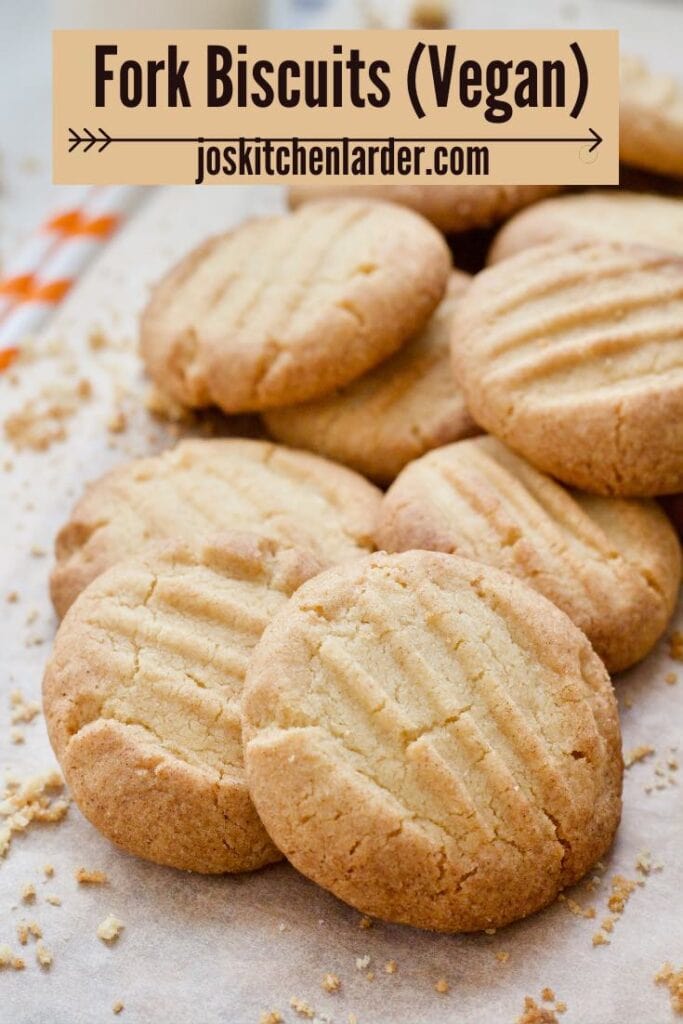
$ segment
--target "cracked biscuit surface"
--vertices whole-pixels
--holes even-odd
[[[536,246],[479,273],[455,311],[452,340],[453,367],[475,420],[543,471],[587,491],[609,495],[646,496],[683,491],[683,257],[655,249],[614,243],[578,241]]]
[[[450,334],[452,315],[471,278],[455,270],[451,275],[445,296],[423,331],[391,358],[340,391],[311,403],[275,410],[264,414],[264,421],[272,436],[285,443],[309,449],[345,464],[380,483],[391,482],[406,463],[434,447],[469,436],[479,430],[466,409],[463,397],[450,372]]]
[[[177,542],[153,546],[140,557],[119,563],[96,579],[74,603],[59,630],[43,683],[44,709],[50,739],[76,803],[88,819],[113,842],[140,857],[178,868],[210,873],[247,871],[279,859],[280,855],[268,837],[249,798],[243,767],[240,719],[241,693],[248,659],[265,626],[301,583],[321,568],[311,553],[249,534],[233,533],[194,546]]]
[[[185,257],[156,287],[141,320],[141,355],[153,380],[164,394],[189,407],[216,405],[229,413],[259,410],[309,400],[341,387],[392,354],[424,325],[444,293],[451,261],[445,240],[426,220],[403,208],[383,203],[343,200],[311,204],[296,213],[251,220],[225,234],[212,238]]]
[[[407,466],[382,500],[376,535],[377,546],[391,552],[420,548],[454,553],[517,575],[563,610],[585,633],[610,672],[621,671],[647,655],[663,633],[675,608],[681,577],[681,551],[674,531],[657,503],[644,499],[615,499],[571,491],[539,472],[492,436],[458,442],[436,450]]]
[[[626,54],[620,60],[620,122],[619,149],[622,162],[650,171],[683,178],[683,83],[669,76],[651,73],[640,59]]]
[[[270,835],[296,868],[363,912],[389,920],[444,931],[467,931],[500,926],[538,910],[585,873],[608,850],[620,817],[622,768],[617,710],[609,676],[586,638],[560,610],[516,578],[480,564],[443,553],[413,551],[393,555],[379,554],[327,571],[303,586],[266,629],[249,666],[243,699],[243,731],[249,792]]]
[[[683,199],[641,193],[596,191],[550,198],[519,213],[503,226],[494,239],[488,255],[488,264],[495,263],[529,247],[563,239],[579,239],[600,240],[649,245],[683,255]]]
[[[125,463],[90,484],[56,539],[56,562],[50,581],[52,601],[59,616],[63,615],[80,591],[105,568],[133,554],[150,541],[176,538],[192,540],[225,530],[254,530],[311,549],[328,565],[374,549],[372,537],[381,494],[373,485],[349,470],[318,457],[267,442],[242,439],[185,440],[162,454]]]
[[[379,185],[339,185],[300,186],[291,188],[288,194],[290,206],[295,209],[305,204],[323,197],[338,196],[349,196],[388,201],[412,209],[424,217],[446,234],[456,233],[476,228],[487,228],[503,220],[519,210],[558,191],[557,186],[517,186],[468,184],[450,185],[416,185],[383,183]]]

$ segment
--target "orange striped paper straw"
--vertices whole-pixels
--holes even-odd
[[[14,301],[0,321],[0,371],[7,368],[16,356],[24,338],[37,332],[118,227],[139,196],[139,190],[126,186],[109,186],[89,189],[81,208],[68,211],[47,223],[59,223],[58,243],[45,250],[42,261],[30,271],[25,261],[23,273],[12,275],[17,280],[12,293]],[[40,253],[41,247],[32,241],[35,253]],[[41,237],[45,232],[44,226],[36,237]]]

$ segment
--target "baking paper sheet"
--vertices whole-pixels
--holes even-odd
[[[0,1023],[5,1024],[82,1024],[118,1020],[133,1024],[257,1024],[265,1011],[279,1011],[286,1022],[302,1020],[290,1006],[291,997],[306,1001],[321,1019],[346,1024],[354,1013],[359,1024],[511,1024],[520,1016],[526,994],[537,1000],[546,985],[566,1004],[565,1024],[666,1024],[674,1019],[666,989],[653,983],[653,975],[667,959],[683,965],[683,867],[680,863],[683,799],[674,768],[683,720],[683,665],[671,660],[664,640],[646,662],[617,680],[626,752],[646,743],[656,751],[626,772],[624,816],[617,842],[592,893],[581,884],[567,894],[583,908],[595,907],[595,920],[571,912],[568,900],[494,935],[440,936],[380,923],[361,929],[360,915],[283,865],[240,877],[199,877],[159,867],[118,852],[72,808],[60,825],[36,825],[17,838],[0,866],[0,938],[27,958],[25,971],[0,970]],[[174,438],[143,409],[146,385],[135,353],[136,321],[150,284],[177,256],[201,238],[254,213],[277,209],[283,202],[277,189],[212,189],[157,191],[75,290],[47,332],[0,390],[2,418],[38,394],[47,381],[62,380],[70,363],[92,383],[93,395],[64,426],[69,437],[46,451],[18,453],[3,441],[0,478],[0,664],[0,765],[22,778],[54,765],[41,716],[23,727],[25,744],[11,744],[9,692],[18,686],[27,699],[38,698],[42,672],[56,625],[46,592],[53,538],[85,482],[125,458],[170,445]],[[605,914],[613,875],[641,880],[604,946],[593,947],[592,938]],[[33,944],[20,949],[14,933],[18,920],[37,919],[55,959],[48,971],[37,966]],[[111,911],[126,924],[119,940],[110,947],[95,937],[98,924]],[[78,886],[73,871],[80,866],[108,873],[107,886]],[[111,434],[106,424],[119,407],[127,414],[128,430]],[[660,868],[643,877],[634,865],[644,850]],[[328,995],[320,985],[328,971],[341,978],[341,991]],[[35,905],[22,905],[22,886],[31,880],[38,890]],[[41,866],[53,863],[55,876],[44,882]],[[446,995],[434,990],[440,977],[450,985]],[[61,907],[46,903],[46,893],[61,896]],[[120,1018],[111,1011],[117,999],[125,1003]],[[17,590],[19,601],[6,604],[5,595]],[[681,678],[674,686],[664,680],[673,671]],[[395,974],[384,971],[388,960],[396,960]]]

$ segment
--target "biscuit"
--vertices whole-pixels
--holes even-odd
[[[305,204],[324,197],[340,197],[349,196],[388,201],[411,209],[420,214],[445,234],[454,234],[476,228],[486,228],[503,221],[517,211],[558,191],[558,187],[528,185],[518,186],[469,184],[447,185],[417,185],[384,183],[375,185],[352,185],[340,183],[313,186],[305,185],[290,188],[288,194],[289,206],[296,209]]]
[[[177,542],[151,546],[142,556],[120,563],[99,576],[77,599],[61,625],[44,679],[44,710],[50,739],[76,803],[91,823],[120,847],[146,859],[181,869],[212,873],[252,870],[279,859],[280,854],[269,839],[249,798],[243,765],[240,718],[241,693],[248,659],[266,625],[300,584],[321,569],[311,553],[248,534],[225,534],[196,546]]]
[[[620,158],[624,162],[649,171],[683,178],[683,84],[670,76],[652,74],[640,59],[630,56],[622,56],[620,70],[620,131],[619,142]]]
[[[293,451],[268,442],[240,439],[214,439],[210,440],[186,440],[161,455],[139,459],[121,465],[90,484],[56,539],[56,564],[51,575],[51,595],[57,613],[62,616],[80,591],[104,569],[137,552],[148,541],[177,538],[190,541],[220,531],[236,529],[257,531],[313,550],[326,565],[373,550],[372,536],[381,495],[375,487],[353,472],[307,453]]]
[[[662,635],[675,608],[681,577],[681,551],[675,534],[657,503],[644,499],[614,499],[570,491],[538,471],[493,437],[486,436],[438,448],[407,466],[383,498],[376,536],[377,546],[393,552],[418,548],[447,552],[480,561],[520,577],[563,610],[586,635],[610,672],[620,671],[646,656]]]
[[[432,226],[410,211],[385,204],[347,200],[309,205],[297,213],[248,221],[234,230],[209,240],[189,254],[156,286],[141,322],[141,354],[151,377],[162,392],[183,405],[192,407],[214,405],[229,413],[255,411],[317,398],[354,379],[393,353],[424,325],[445,292],[451,259],[445,242]]]
[[[649,245],[683,255],[683,199],[671,198],[640,193],[595,191],[552,198],[539,203],[513,217],[496,235],[488,255],[488,263],[495,263],[531,246],[566,239],[600,240]]]
[[[324,573],[303,586],[265,630],[248,669],[242,704],[246,770],[252,799],[271,837],[296,868],[365,914],[441,931],[469,931],[505,925],[550,903],[562,888],[575,882],[608,850],[620,817],[621,762],[619,724],[614,695],[606,670],[586,639],[565,614],[518,579],[484,565],[441,553],[413,551],[396,555],[376,554]]]
[[[582,489],[607,495],[644,496],[683,491],[683,257],[653,249],[616,243],[578,242],[533,247],[480,273],[455,310],[452,344],[454,367],[474,419],[541,470]]]
[[[391,358],[335,394],[311,403],[272,411],[263,416],[268,431],[279,441],[311,450],[345,464],[380,483],[391,482],[406,463],[432,448],[476,433],[478,429],[468,412],[450,371],[450,330],[454,309],[471,278],[455,270],[451,275],[446,295],[423,331]]]

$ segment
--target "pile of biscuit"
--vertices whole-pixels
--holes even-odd
[[[58,537],[51,596],[62,621],[43,685],[49,735],[75,800],[89,821],[125,850],[167,866],[210,873],[252,870],[285,857],[300,871],[366,914],[431,929],[465,931],[499,926],[538,910],[586,873],[610,846],[620,819],[622,766],[619,720],[610,676],[644,658],[662,636],[677,602],[682,556],[675,531],[654,497],[683,491],[683,200],[613,191],[545,197],[538,188],[384,186],[383,196],[291,194],[293,213],[248,222],[194,250],[156,287],[141,322],[141,352],[150,376],[165,395],[189,408],[217,406],[227,414],[259,411],[270,439],[187,439],[160,455],[126,463],[89,485]],[[443,233],[501,220],[518,210],[496,236],[486,268],[472,278],[454,269]]]

